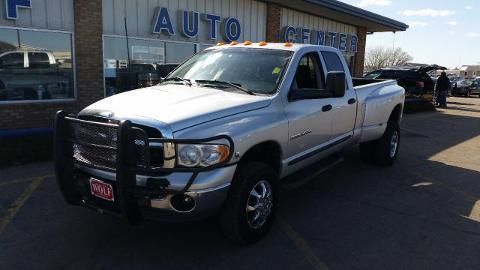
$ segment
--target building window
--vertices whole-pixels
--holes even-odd
[[[119,93],[135,89],[152,86],[158,83],[161,79],[165,77],[180,63],[192,56],[195,52],[195,44],[191,43],[180,43],[166,42],[158,40],[129,37],[128,40],[124,37],[112,36],[104,36],[104,62],[105,92],[106,96],[110,96]]]
[[[171,64],[179,64],[183,62],[190,57],[195,53],[195,48],[194,44],[190,43],[179,43],[167,42],[166,45],[166,63]]]
[[[72,33],[44,31],[38,31],[0,28],[0,103],[18,101],[30,101],[72,99],[75,97],[74,90],[74,76],[72,56]]]
[[[165,60],[164,42],[153,40],[148,40],[132,38],[127,39],[123,37],[110,37],[106,36],[104,39],[104,66],[105,86],[106,96],[108,96],[130,90],[153,85],[159,82],[159,76],[156,71],[159,64],[163,64]]]

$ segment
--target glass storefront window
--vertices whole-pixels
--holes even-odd
[[[158,67],[165,63],[165,54],[164,41],[148,40],[133,38],[129,38],[127,50],[127,42],[126,38],[114,37],[104,37],[104,71],[106,95],[108,96],[122,92],[149,86],[156,84],[160,81],[160,76],[158,73]]]
[[[74,83],[72,53],[72,34],[56,32],[9,29],[0,29],[0,102],[42,100],[69,99],[74,98]]]
[[[166,63],[173,64],[179,64],[183,62],[190,57],[195,53],[195,48],[194,44],[190,43],[176,43],[170,42],[172,43],[166,43]]]
[[[214,44],[200,44],[199,47],[199,51],[202,51],[210,47],[215,46]]]
[[[124,37],[104,36],[104,63],[105,91],[107,96],[135,89],[152,86],[160,82],[161,78],[165,77],[181,63],[190,57],[195,53],[195,44],[191,43],[176,43],[157,40],[136,38],[129,37],[127,46],[127,39]]]

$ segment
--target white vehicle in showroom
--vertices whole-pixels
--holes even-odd
[[[400,142],[400,125],[406,92],[394,80],[382,81],[352,78],[342,53],[334,48],[302,44],[234,43],[226,45],[219,45],[196,54],[178,67],[158,85],[116,95],[94,103],[75,115],[60,111],[56,119],[56,172],[59,186],[66,200],[71,204],[85,206],[101,212],[122,216],[135,223],[143,217],[172,221],[204,218],[214,215],[218,216],[224,232],[229,239],[242,243],[249,243],[260,239],[268,232],[273,222],[278,202],[278,187],[286,178],[319,166],[319,162],[353,144],[360,144],[362,155],[376,164],[388,166],[393,164],[397,156]]]

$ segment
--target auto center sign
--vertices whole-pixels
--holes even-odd
[[[191,38],[196,38],[199,33],[200,21],[206,22],[208,26],[208,38],[212,40],[218,39],[217,34],[219,28],[224,41],[237,41],[240,37],[242,31],[240,21],[235,17],[222,18],[217,15],[206,13],[201,14],[195,11],[186,11],[182,10],[178,11],[179,24],[175,26],[172,21],[170,11],[166,8],[162,7],[157,10],[153,28],[153,33],[158,34],[163,33],[167,35],[175,35],[179,30],[184,37]],[[316,30],[305,28],[296,28],[292,26],[284,26],[281,31],[280,38],[283,42],[304,43],[309,43],[319,45],[324,45],[334,47],[344,52],[356,53],[358,48],[358,40],[357,36],[334,32],[321,30]]]
[[[315,30],[307,28],[296,28],[292,26],[286,26],[282,28],[281,34],[281,38],[284,42],[303,43],[309,43],[317,45],[323,45],[338,48],[340,51],[345,52],[356,53],[358,49],[358,37],[355,35],[348,35],[344,33],[334,32],[322,30]]]
[[[164,7],[159,7],[155,13],[152,32],[155,34],[164,34],[172,36],[179,32],[186,38],[198,38],[201,22],[203,27],[207,28],[202,33],[206,31],[208,40],[217,40],[219,31],[223,40],[227,42],[236,41],[241,37],[242,29],[239,19],[232,17],[223,18],[217,15],[208,13],[201,13],[194,11],[178,10],[177,15],[178,21],[174,24],[170,11]],[[283,42],[304,43],[309,43],[319,45],[324,45],[334,47],[346,53],[356,53],[358,48],[358,39],[356,35],[348,35],[344,33],[304,28],[296,28],[292,26],[284,26],[280,32],[280,38]],[[7,19],[15,20],[18,19],[18,10],[21,8],[32,8],[32,0],[5,0],[6,14]]]
[[[238,40],[242,32],[240,21],[236,18],[230,17],[222,19],[220,16],[213,14],[205,13],[201,14],[195,11],[183,11],[178,11],[178,15],[180,26],[179,28],[182,35],[188,38],[194,38],[198,36],[199,32],[200,19],[208,24],[208,38],[212,40],[217,40],[217,28],[219,27],[223,40],[229,42]],[[154,20],[153,33],[158,34],[163,33],[169,35],[175,35],[178,30],[176,28],[171,19],[170,13],[167,8],[161,7],[156,13],[156,17]]]

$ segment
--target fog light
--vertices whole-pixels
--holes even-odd
[[[175,195],[170,199],[170,203],[173,209],[178,212],[188,212],[192,211],[195,207],[195,201],[191,196],[185,195]]]

